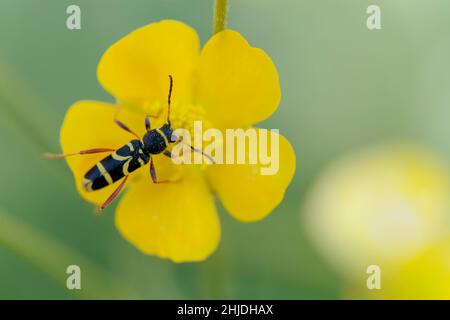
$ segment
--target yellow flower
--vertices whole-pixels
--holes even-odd
[[[315,183],[308,197],[304,212],[304,224],[312,238],[326,258],[348,279],[356,280],[361,286],[365,287],[366,271],[369,265],[378,265],[382,270],[382,274],[413,259],[422,251],[448,235],[448,219],[450,211],[450,182],[448,166],[431,153],[416,146],[400,144],[376,147],[347,155],[329,166]]]
[[[365,286],[365,282],[361,281],[359,286],[354,283],[346,289],[346,298],[355,299],[450,299],[450,238],[447,237],[420,252],[417,256],[410,260],[397,266],[381,269],[381,289],[377,290],[368,290]]]
[[[61,144],[64,154],[92,148],[118,148],[134,138],[113,123],[114,114],[121,106],[117,118],[141,136],[145,133],[144,119],[147,114],[158,116],[156,120],[152,119],[152,127],[157,127],[164,122],[166,114],[168,83],[168,74],[174,77],[171,114],[173,128],[190,128],[193,120],[202,120],[207,126],[221,129],[232,128],[247,128],[267,118],[276,110],[281,96],[277,71],[270,58],[260,49],[252,48],[239,33],[229,30],[222,31],[211,38],[200,52],[198,36],[194,30],[181,22],[173,21],[162,21],[137,29],[114,44],[105,52],[99,64],[97,72],[99,81],[105,89],[117,99],[117,105],[92,101],[79,101],[70,107],[61,129]],[[282,200],[295,171],[295,155],[288,141],[280,135],[279,152],[279,172],[274,175],[260,175],[259,170],[261,163],[250,165],[188,165],[178,166],[162,156],[154,157],[158,178],[182,175],[180,183],[162,184],[153,184],[147,167],[138,169],[130,175],[127,191],[116,209],[116,225],[122,235],[142,252],[179,262],[204,260],[216,249],[220,238],[220,226],[213,198],[215,193],[229,213],[239,220],[248,222],[260,220],[269,214]],[[84,174],[106,154],[94,154],[66,158],[74,175],[77,189],[85,199],[97,205],[102,204],[117,186],[116,184],[94,192],[85,192],[82,186]]]

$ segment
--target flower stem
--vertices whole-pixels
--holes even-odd
[[[5,63],[0,55],[0,117],[5,118],[15,126],[20,132],[31,144],[37,150],[41,153],[55,148],[54,139],[52,139],[54,131],[57,126],[50,123],[52,118],[40,107],[48,104],[28,83],[16,70]]]
[[[228,0],[217,0],[215,1],[214,20],[214,34],[215,34],[225,29],[227,20],[227,14],[228,8],[227,4]]]
[[[56,283],[65,287],[67,278],[66,269],[70,264],[75,264],[80,266],[83,277],[81,281],[82,285],[82,290],[70,291],[80,298],[86,299],[123,298],[135,298],[136,294],[126,285],[99,267],[90,260],[77,252],[62,244],[58,240],[22,221],[15,215],[11,214],[0,208],[0,247],[8,249],[12,253],[26,261]],[[90,281],[83,281],[87,277]]]
[[[0,96],[0,109],[4,112],[6,117],[8,117],[10,121],[16,125],[18,129],[22,132],[35,147],[42,152],[46,150],[52,150],[53,145],[44,137],[40,129],[31,121],[24,116],[13,103]]]

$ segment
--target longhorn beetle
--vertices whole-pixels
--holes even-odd
[[[61,159],[69,156],[78,155],[84,155],[108,152],[113,152],[101,160],[90,169],[84,176],[83,187],[85,191],[93,191],[101,189],[123,178],[122,182],[118,186],[100,207],[98,207],[98,211],[105,209],[118,195],[123,188],[128,178],[130,173],[144,166],[150,161],[150,173],[153,183],[176,182],[172,180],[161,181],[157,179],[156,171],[153,162],[152,155],[162,154],[171,158],[175,156],[168,150],[169,144],[178,142],[186,144],[192,151],[201,153],[213,163],[213,159],[198,149],[184,142],[173,134],[170,118],[170,113],[171,99],[173,84],[173,77],[169,75],[168,111],[166,124],[159,128],[151,129],[150,118],[147,114],[145,121],[146,132],[142,139],[127,126],[115,117],[114,122],[122,129],[134,135],[137,138],[132,140],[117,150],[105,148],[95,148],[67,154],[45,154],[46,158],[50,158]]]

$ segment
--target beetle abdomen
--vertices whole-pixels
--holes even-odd
[[[84,176],[83,186],[86,191],[94,191],[102,188],[114,183],[127,175],[148,163],[150,157],[143,152],[142,143],[138,140],[133,140],[131,141],[103,159],[90,169]]]

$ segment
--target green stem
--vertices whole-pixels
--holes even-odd
[[[56,146],[51,138],[54,134],[54,130],[56,126],[51,125],[49,120],[49,115],[39,107],[48,105],[48,103],[42,99],[41,95],[36,92],[29,85],[14,68],[4,62],[0,55],[0,116],[7,119],[11,122],[32,145],[41,153],[54,149]],[[45,126],[39,124],[45,123]]]
[[[0,109],[5,112],[5,115],[20,129],[21,133],[25,135],[32,144],[41,152],[48,150],[52,150],[52,145],[43,135],[41,130],[37,128],[34,122],[31,121],[25,117],[23,115],[13,103],[0,96]]]
[[[69,265],[79,265],[81,272],[81,290],[73,290],[69,291],[81,298],[93,299],[116,298],[136,298],[135,294],[131,292],[129,288],[107,274],[95,264],[83,256],[65,246],[55,239],[25,223],[20,220],[14,215],[8,213],[0,208],[0,245],[29,263],[59,285],[65,287],[67,278],[66,270]]]
[[[217,0],[215,1],[214,22],[214,34],[215,34],[225,29],[227,21],[227,16],[228,6],[227,4],[228,0]]]

